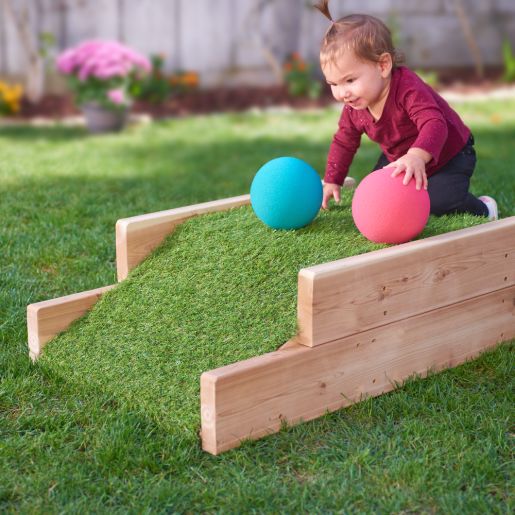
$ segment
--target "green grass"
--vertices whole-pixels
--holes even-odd
[[[34,367],[27,360],[24,312],[27,303],[114,283],[114,224],[117,218],[245,193],[255,171],[264,161],[282,155],[297,155],[321,170],[337,113],[329,110],[312,113],[223,115],[164,122],[111,137],[87,137],[80,129],[2,129],[0,133],[1,245],[4,257],[0,272],[0,341],[0,510],[68,512],[222,511],[509,512],[512,504],[510,428],[513,424],[512,345],[504,346],[471,363],[422,380],[411,380],[401,389],[213,458],[200,450],[198,440],[198,377],[203,370],[275,349],[295,332],[296,271],[301,267],[376,248],[357,235],[350,222],[348,195],[342,206],[320,216],[314,225],[297,232],[271,232],[255,220],[249,208],[197,218],[183,225],[152,258],[136,269],[129,280],[105,296],[92,313],[49,346],[47,355]],[[512,142],[515,135],[515,102],[460,105],[459,109],[475,132],[479,161],[471,190],[496,196],[504,216],[513,214],[514,192]],[[432,219],[425,236],[478,222],[472,216]],[[374,163],[378,150],[365,142],[351,172],[360,179]]]

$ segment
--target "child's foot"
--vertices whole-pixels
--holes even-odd
[[[479,199],[480,200],[487,206],[488,210],[488,217],[489,221],[498,220],[498,211],[497,202],[492,197],[488,196],[480,196]]]

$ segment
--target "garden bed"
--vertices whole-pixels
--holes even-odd
[[[319,99],[311,99],[303,97],[291,97],[285,88],[280,86],[268,87],[215,88],[179,94],[160,104],[141,101],[136,101],[133,106],[133,112],[149,114],[156,118],[161,118],[227,111],[242,111],[254,107],[267,107],[281,105],[287,105],[295,108],[324,107],[335,102],[329,90],[324,91]],[[29,119],[34,117],[61,118],[81,114],[73,102],[73,98],[69,95],[47,95],[39,103],[34,104],[24,101],[18,117],[24,119]]]

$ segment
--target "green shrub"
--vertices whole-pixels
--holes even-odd
[[[283,65],[284,72],[284,76],[288,91],[291,96],[300,97],[306,96],[314,99],[319,98],[322,90],[322,86],[320,82],[312,77],[312,66],[305,62],[298,53],[290,54]]]
[[[503,79],[507,82],[515,82],[515,56],[512,49],[509,41],[506,38],[503,43],[503,52],[504,72]]]

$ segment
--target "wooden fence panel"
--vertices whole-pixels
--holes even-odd
[[[129,2],[125,1],[122,16],[123,33],[125,43],[147,56],[153,54],[164,54],[166,65],[173,67],[179,65],[180,61],[178,42],[178,37],[182,38],[183,30],[180,17],[183,1],[164,2],[160,0],[141,0],[137,2]]]
[[[259,0],[85,0],[62,3],[55,0],[42,0],[36,3],[29,0],[11,0],[14,6],[29,5],[34,34],[43,31],[54,32],[61,50],[86,38],[116,38],[126,42],[145,54],[162,53],[166,55],[165,67],[167,71],[179,68],[192,68],[198,71],[204,84],[230,83],[239,78],[258,83],[270,82],[273,74],[256,35],[260,34],[267,45],[280,60],[291,51],[301,51],[305,58],[316,62],[321,38],[329,25],[327,20],[302,0],[280,0],[267,4],[260,16],[255,13]],[[408,5],[399,12],[396,0],[372,1],[351,0],[332,6],[334,18],[357,11],[373,14],[394,25],[395,33],[412,66],[439,66],[474,65],[455,11],[443,7],[439,2]],[[515,21],[515,10],[509,2],[497,3],[485,8],[474,2],[468,14],[486,64],[497,65],[502,64],[501,44],[503,35],[508,35],[513,45],[515,36],[510,28]],[[24,71],[23,52],[17,35],[11,22],[0,11],[0,74],[19,75]]]

